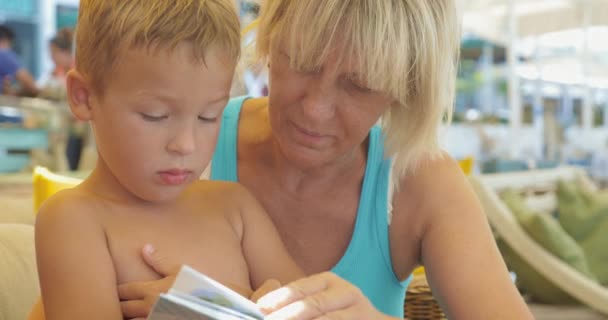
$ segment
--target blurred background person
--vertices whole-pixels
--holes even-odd
[[[43,89],[40,96],[44,98],[59,101],[66,101],[66,75],[70,69],[74,67],[73,41],[74,33],[71,28],[62,28],[57,33],[49,42],[49,52],[54,65],[53,69],[46,81],[44,81]],[[83,147],[84,147],[84,137],[87,136],[87,124],[80,121],[72,117],[69,124],[66,151],[65,150],[69,169],[74,171],[78,168]]]
[[[40,96],[48,99],[62,101],[66,99],[66,92],[65,77],[68,71],[74,66],[73,45],[73,31],[69,28],[62,28],[49,42],[49,52],[54,65],[53,69],[44,83]]]
[[[10,95],[35,96],[40,92],[33,77],[22,65],[17,54],[12,49],[13,42],[15,39],[15,34],[10,28],[4,25],[0,25],[0,78],[2,81],[2,93]],[[19,86],[15,89],[14,87],[15,82]]]

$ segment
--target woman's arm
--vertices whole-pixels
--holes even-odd
[[[463,175],[456,161],[446,155],[443,159],[431,160],[420,167],[414,174],[404,178],[394,200],[393,220],[391,226],[391,240],[392,256],[395,257],[406,251],[418,251],[420,256],[419,263],[424,265],[431,288],[450,319],[533,319],[531,314],[510,278],[504,262],[499,252],[484,213],[476,196]],[[412,221],[419,221],[419,248],[412,250],[407,241],[411,243]],[[396,270],[404,270],[397,258],[393,259]]]
[[[90,213],[90,208],[69,195],[69,191],[59,193],[48,200],[39,212],[36,223],[36,255],[43,303],[47,320],[82,319],[98,319],[102,320],[123,319],[118,298],[115,273],[112,260],[108,251],[104,231]]]

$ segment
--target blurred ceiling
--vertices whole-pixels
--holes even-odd
[[[463,18],[463,28],[465,32],[469,32],[497,43],[507,43],[508,39],[509,3],[514,2],[517,27],[517,34],[520,38],[575,28],[584,26],[586,7],[589,11],[589,24],[593,26],[602,25],[608,25],[608,0],[456,0]]]

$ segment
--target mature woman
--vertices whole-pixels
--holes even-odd
[[[510,279],[478,202],[455,161],[441,151],[438,145],[438,127],[451,114],[459,36],[454,0],[266,0],[262,5],[257,44],[258,55],[268,63],[270,96],[266,99],[233,99],[225,111],[220,138],[212,166],[211,178],[238,181],[249,189],[261,202],[276,225],[291,255],[310,277],[297,281],[262,298],[261,302],[278,319],[384,319],[403,318],[403,299],[412,269],[424,264],[433,291],[450,319],[532,319],[531,315]],[[170,276],[160,281],[124,285],[119,289],[126,318],[145,316],[158,293],[169,288]],[[165,261],[162,252],[148,252],[143,256],[163,276],[170,275],[179,261]]]

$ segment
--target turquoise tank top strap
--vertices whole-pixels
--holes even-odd
[[[237,148],[238,128],[240,113],[243,103],[250,97],[242,96],[230,99],[223,113],[216,149],[212,159],[210,179],[237,182],[238,178],[237,165]]]
[[[332,271],[359,287],[376,307],[381,311],[390,315],[402,318],[405,291],[412,277],[400,282],[396,276],[392,266],[390,251],[388,228],[388,197],[389,177],[391,169],[391,160],[386,158],[384,152],[384,141],[381,129],[375,126],[370,132],[366,170],[364,178],[354,231],[349,245],[344,255]]]

